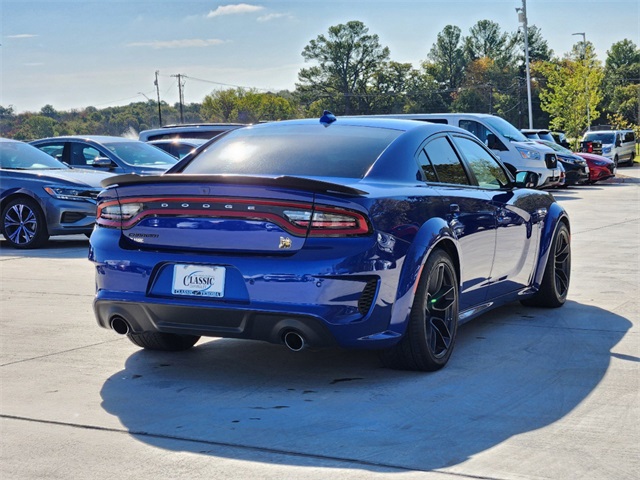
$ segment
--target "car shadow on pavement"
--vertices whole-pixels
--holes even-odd
[[[102,385],[102,407],[117,418],[132,436],[143,442],[170,451],[185,451],[250,461],[319,467],[333,466],[390,472],[392,468],[428,471],[453,466],[514,436],[546,427],[564,417],[591,394],[609,369],[613,348],[632,326],[628,319],[596,307],[569,302],[560,310],[532,309],[516,304],[500,308],[460,328],[456,350],[446,369],[431,374],[382,369],[374,352],[333,349],[293,353],[280,346],[257,342],[226,339],[203,340],[192,350],[177,354],[138,351],[127,358],[124,370],[115,373]]]

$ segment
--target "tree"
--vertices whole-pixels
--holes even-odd
[[[32,115],[23,123],[15,134],[13,138],[20,140],[27,141],[41,138],[50,137],[56,135],[56,121],[48,117],[40,115]]]
[[[546,78],[546,84],[540,91],[541,106],[543,110],[549,113],[552,119],[550,123],[552,128],[566,131],[569,137],[579,137],[588,124],[587,113],[587,104],[591,119],[596,119],[599,115],[597,107],[602,97],[600,86],[604,75],[601,67],[595,56],[592,45],[588,42],[584,47],[584,55],[581,41],[573,50],[571,55],[560,61],[546,62],[534,62],[532,69]]]
[[[612,45],[611,49],[607,53],[607,58],[605,62],[603,87],[604,97],[602,104],[603,109],[607,111],[610,122],[621,126],[631,124],[640,125],[640,49],[630,40],[626,39]]]
[[[465,62],[464,52],[461,42],[461,29],[456,26],[448,25],[437,35],[437,39],[430,51],[428,57],[432,63],[424,65],[424,68],[448,89],[452,90],[458,88],[461,84],[464,76]]]
[[[514,39],[507,33],[502,33],[498,23],[488,20],[480,20],[475,25],[470,28],[470,36],[463,38],[464,46],[464,50],[467,61],[473,61],[485,57],[492,59],[501,66],[505,64],[513,61],[513,55]]]
[[[242,89],[229,89],[216,91],[204,98],[202,106],[202,114],[207,121],[216,122],[232,122],[232,116],[242,93]]]
[[[312,101],[320,96],[325,97],[332,103],[341,98],[343,105],[333,113],[362,113],[362,99],[366,98],[368,88],[373,80],[376,73],[389,60],[389,49],[380,45],[378,35],[368,33],[368,28],[360,21],[349,21],[351,22],[330,27],[327,36],[320,35],[304,47],[302,54],[305,61],[316,61],[318,65],[301,69],[298,74],[299,84],[296,85],[301,94]]]

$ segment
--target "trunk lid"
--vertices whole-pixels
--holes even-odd
[[[290,254],[302,249],[309,234],[315,235],[318,226],[330,236],[361,234],[369,231],[369,225],[364,215],[344,207],[354,203],[336,197],[337,206],[315,205],[316,192],[341,191],[340,197],[365,193],[349,187],[306,179],[281,180],[288,177],[267,178],[224,176],[208,176],[168,175],[158,177],[120,176],[106,182],[118,200],[110,199],[100,204],[98,210],[98,224],[121,229],[124,240],[132,247],[143,249],[165,249],[254,253]]]

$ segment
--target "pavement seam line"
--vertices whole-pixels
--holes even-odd
[[[615,226],[628,225],[630,221],[631,222],[635,222],[639,220],[640,220],[640,218],[634,218],[630,219],[625,219],[625,221],[605,225],[590,229],[586,230],[578,231],[572,231],[571,234],[573,236],[591,232],[604,229]]]
[[[389,464],[348,458],[289,451],[265,447],[260,447],[244,445],[227,442],[222,442],[170,435],[97,426],[41,419],[5,414],[0,414],[0,418],[27,422],[105,432],[147,437],[160,439],[180,441],[215,446],[270,453],[281,455],[315,459],[392,469],[402,471],[431,473],[435,472],[460,478],[465,478],[479,480],[504,480],[498,477],[477,476],[445,471],[438,469],[429,470],[413,468]]]
[[[3,367],[26,362],[54,356],[83,349],[101,345],[115,342],[123,340],[120,337],[114,340],[110,340],[88,345],[83,346],[61,351],[24,359],[14,361],[3,364],[0,364],[0,367]]]

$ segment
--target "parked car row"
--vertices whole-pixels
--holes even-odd
[[[529,138],[544,144],[553,149],[556,153],[560,161],[565,169],[567,178],[566,185],[592,184],[599,181],[614,177],[617,169],[617,164],[609,158],[591,153],[579,152],[573,152],[568,148],[569,144],[563,134],[550,132],[548,129],[525,129],[521,131]]]
[[[108,176],[131,173],[146,175],[160,174],[188,156],[195,156],[199,150],[211,142],[211,138],[228,133],[245,126],[241,124],[195,124],[191,125],[171,125],[141,132],[138,140],[104,136],[68,136],[39,139],[31,142],[32,149],[20,143],[6,140],[0,145],[2,185],[0,192],[1,229],[9,244],[17,248],[35,248],[43,245],[50,235],[81,233],[89,235],[94,225],[95,199],[100,188],[100,181]],[[550,188],[596,182],[615,176],[616,166],[613,160],[587,152],[574,153],[558,145],[563,139],[544,129],[518,131],[510,124],[497,116],[477,114],[407,114],[379,116],[388,119],[394,118],[452,125],[472,133],[503,162],[513,176],[518,171],[531,171],[537,174],[537,188]],[[627,132],[608,131],[607,136],[615,136],[610,151],[606,144],[595,149],[619,157],[631,139]],[[606,138],[597,132],[589,132],[584,138]],[[50,157],[40,155],[38,149]]]

